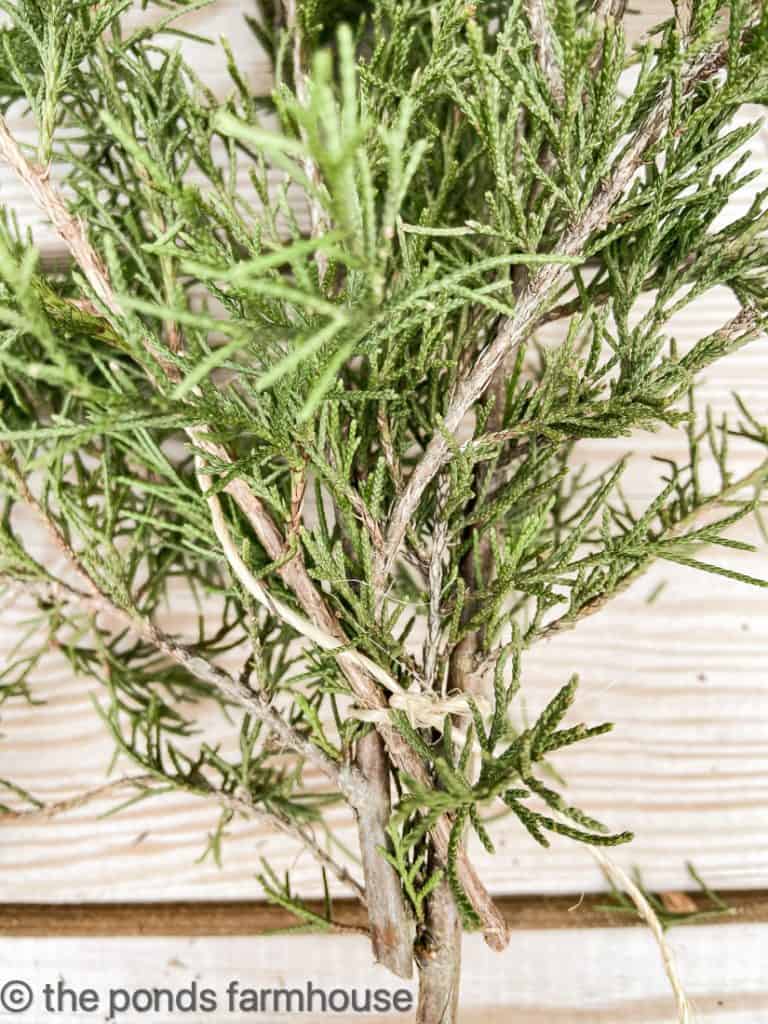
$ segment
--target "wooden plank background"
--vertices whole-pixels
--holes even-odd
[[[680,888],[689,884],[683,865],[690,858],[712,886],[727,889],[768,889],[768,703],[765,674],[768,605],[764,592],[678,566],[658,566],[603,613],[531,652],[525,661],[524,694],[531,716],[575,670],[583,681],[572,720],[617,722],[615,733],[561,754],[557,764],[570,781],[569,798],[615,827],[635,830],[636,842],[615,855],[624,866],[639,865],[651,887]],[[147,802],[107,820],[97,816],[106,806],[85,808],[56,821],[14,825],[0,833],[0,901],[199,900],[260,898],[255,875],[263,854],[278,868],[291,866],[296,887],[309,896],[319,893],[314,863],[290,842],[246,821],[231,824],[222,868],[198,860],[217,810],[194,798],[178,796]],[[596,929],[588,933],[521,930],[503,960],[491,960],[478,940],[469,940],[465,1020],[537,1022],[659,1021],[671,1019],[665,984],[653,945],[645,934]],[[35,673],[35,692],[46,706],[7,705],[0,720],[0,777],[10,777],[45,801],[60,799],[101,782],[112,750],[90,703],[99,688],[87,680],[73,679],[63,659],[52,651]],[[768,927],[743,923],[716,934],[708,927],[674,932],[688,984],[708,1021],[768,1021],[768,983],[765,978]],[[477,865],[497,894],[551,894],[601,890],[605,883],[585,849],[556,837],[549,852],[539,850],[513,820],[497,825],[497,857],[477,851]],[[138,956],[137,940],[87,940],[13,940],[12,956],[41,977],[55,965],[85,977],[100,964],[116,984],[125,956]],[[141,968],[163,976],[178,970],[175,960],[217,978],[236,968],[251,974],[254,952],[247,940],[156,940],[141,940]],[[702,385],[701,398],[721,410],[732,409],[731,392],[736,390],[768,421],[766,341],[760,341],[727,360]],[[304,949],[324,959],[317,969],[367,976],[368,962],[364,942],[259,939],[257,962],[288,972],[289,959],[302,964]],[[213,36],[228,34],[258,90],[267,86],[269,69],[238,20],[249,5],[222,0],[184,23]],[[647,499],[658,490],[659,469],[650,454],[683,455],[679,441],[663,433],[636,437],[626,488],[631,499]],[[734,306],[726,293],[713,293],[673,325],[680,344],[689,344],[727,319]],[[0,197],[31,227],[46,258],[61,258],[61,248],[16,184],[0,169]],[[0,607],[0,660],[8,656],[31,609],[21,600]],[[219,58],[210,48],[189,43],[196,67],[219,92],[228,88]],[[581,445],[581,457],[597,471],[624,449],[613,441]],[[668,5],[654,0],[632,18],[637,34],[661,18]],[[734,470],[740,475],[756,462],[749,445],[733,443]],[[347,816],[333,811],[334,827],[342,841],[354,840]],[[743,555],[722,550],[713,553],[721,565],[744,567]],[[192,627],[192,608],[174,608],[174,628]],[[749,560],[749,571],[768,577],[768,556]],[[5,974],[12,947],[0,940],[0,971]],[[754,159],[765,175],[767,161],[764,137]],[[225,723],[211,717],[210,729],[225,736]],[[666,585],[653,605],[647,600],[661,582]],[[728,216],[751,198],[755,184]],[[741,533],[759,542],[756,530]]]

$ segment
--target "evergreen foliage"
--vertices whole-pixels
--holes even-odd
[[[349,879],[323,823],[329,801],[354,803],[367,771],[357,752],[378,731],[387,747],[386,782],[399,796],[375,852],[393,871],[421,938],[430,933],[430,903],[449,890],[466,923],[492,932],[482,894],[472,887],[465,837],[469,829],[493,852],[491,813],[503,807],[542,846],[551,832],[591,845],[630,840],[567,802],[547,762],[564,746],[598,739],[610,726],[566,724],[577,681],[569,681],[531,724],[520,713],[528,648],[601,608],[659,558],[764,587],[749,571],[722,567],[703,547],[750,548],[727,531],[759,510],[768,469],[768,426],[743,401],[720,423],[694,400],[698,376],[763,334],[768,312],[768,187],[746,164],[768,94],[768,10],[764,3],[686,0],[636,48],[627,45],[619,5],[578,0],[399,3],[264,2],[253,28],[274,59],[274,91],[256,96],[225,45],[232,91],[217,99],[183,59],[181,15],[206,3],[157,2],[154,27],[123,28],[128,0],[4,0],[0,111],[29,111],[37,130],[36,146],[24,151],[3,127],[0,151],[53,222],[73,258],[66,269],[47,267],[7,207],[0,225],[0,574],[37,595],[38,614],[18,654],[0,672],[0,700],[34,699],[35,665],[53,642],[77,672],[104,684],[98,707],[120,757],[141,770],[140,798],[179,788],[222,803],[222,826],[208,841],[215,857],[233,814],[260,813],[313,848],[324,870]],[[663,464],[656,497],[640,509],[621,492],[627,459],[596,475],[580,464],[580,439],[622,438],[663,428],[688,438],[688,461]],[[669,323],[716,286],[731,290],[740,312],[682,352]],[[210,699],[220,702],[235,741],[218,747],[196,734],[197,708]],[[25,542],[21,506],[44,522],[62,557],[59,565],[43,564]],[[267,868],[261,878],[268,894],[310,925],[331,926],[331,910],[318,918]],[[196,635],[168,637],[159,624],[181,596],[200,608]],[[754,443],[757,468],[739,480],[730,471],[728,442],[735,434]],[[755,198],[742,217],[727,215],[728,200],[748,186]],[[560,320],[561,341],[542,344],[537,329]],[[323,771],[328,792],[307,789],[306,768]],[[717,468],[719,484],[704,486],[709,465]]]

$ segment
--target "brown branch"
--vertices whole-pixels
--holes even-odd
[[[208,796],[224,807],[251,817],[255,817],[270,826],[302,844],[322,868],[334,875],[337,880],[352,890],[363,905],[367,907],[368,901],[366,890],[344,865],[335,860],[316,840],[310,829],[291,820],[274,809],[266,810],[254,803],[249,794],[227,794],[213,790],[209,794],[199,793],[203,797]]]
[[[597,18],[605,21],[609,18],[616,20],[622,19],[626,12],[628,4],[628,0],[596,0],[594,7],[594,12]]]
[[[377,583],[382,585],[391,573],[407,528],[426,489],[442,466],[450,459],[451,446],[449,438],[456,435],[467,413],[483,395],[506,356],[523,342],[545,311],[553,293],[563,284],[567,269],[561,264],[546,264],[534,274],[518,300],[514,314],[503,322],[494,339],[465,374],[458,379],[439,431],[434,434],[391,512],[385,547],[377,559],[376,572]],[[564,234],[555,248],[559,255],[578,256],[590,236],[606,223],[611,209],[623,194],[641,165],[649,148],[659,140],[668,121],[672,102],[671,85],[666,87],[660,101],[630,140],[606,181],[602,184],[583,216]],[[727,43],[720,43],[697,57],[683,72],[683,93],[688,94],[701,82],[711,78],[725,65],[728,52]]]
[[[0,811],[0,826],[13,822],[34,822],[38,820],[49,820],[61,815],[84,807],[94,802],[116,796],[122,789],[131,788],[149,790],[156,779],[151,773],[118,778],[61,800],[46,803],[35,800],[32,806],[23,808],[6,808]]]
[[[391,816],[390,779],[389,762],[383,740],[377,732],[373,730],[358,741],[356,764],[367,781],[368,798],[356,808],[359,832],[361,837],[360,850],[368,891],[382,876],[382,862],[386,863],[381,851],[388,843],[387,828]],[[370,896],[376,912],[368,912],[372,946],[376,959],[388,966],[402,977],[411,977],[412,971],[415,926],[404,910],[399,877],[393,872],[398,885],[386,884]]]
[[[525,0],[525,8],[535,49],[537,60],[551,91],[552,96],[559,103],[563,103],[565,96],[565,92],[563,80],[555,49],[554,40],[545,0]]]
[[[689,37],[693,26],[693,4],[692,0],[673,0],[675,18],[681,38],[685,40]]]
[[[359,741],[357,749],[357,765],[367,787],[366,797],[353,805],[357,817],[359,840],[370,899],[369,903],[372,943],[376,959],[402,977],[410,977],[412,972],[414,926],[405,904],[399,876],[380,851],[388,845],[386,829],[391,814],[390,774],[382,737],[373,730]],[[301,553],[279,568],[280,575],[297,596],[301,605],[332,644],[346,645],[346,637],[337,620],[313,584],[306,570]],[[360,657],[356,651],[344,651],[336,656],[337,662],[357,694],[362,690],[386,706],[386,702],[377,686],[360,664]],[[218,498],[209,498],[215,531],[227,551],[229,535]],[[267,516],[258,521],[263,526],[272,526],[264,536],[264,546],[275,543],[280,534]],[[247,583],[250,576],[234,550],[228,553],[229,563],[245,570]],[[210,489],[208,474],[198,473],[204,489]],[[203,435],[198,429],[194,436],[199,443]],[[278,603],[271,598],[269,605],[277,609]],[[203,439],[202,444],[209,448],[209,443]],[[259,594],[264,588],[259,582]]]
[[[420,975],[416,1024],[457,1024],[460,983],[462,926],[449,885],[443,880],[429,899],[425,925],[425,935],[417,950],[417,959]]]

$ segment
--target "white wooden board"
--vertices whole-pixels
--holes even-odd
[[[105,1020],[106,1013],[41,1013],[40,993],[44,985],[62,982],[71,988],[96,990],[103,1004],[109,1001],[109,989],[163,988],[177,990],[195,981],[218,995],[219,1012],[191,1014],[118,1014],[114,1024],[175,1024],[182,1019],[197,1024],[243,1024],[264,1019],[273,1024],[299,1020],[314,1024],[329,1020],[347,1024],[357,1021],[404,1024],[413,1014],[262,1014],[229,1012],[226,989],[234,978],[241,988],[304,987],[308,981],[325,989],[384,988],[391,992],[404,986],[381,968],[372,966],[365,942],[353,938],[279,937],[251,939],[153,939],[87,940],[35,939],[0,941],[0,982],[18,978],[33,986],[37,1008],[13,1018],[24,1024],[46,1024],[55,1020],[76,1024]],[[672,1024],[676,1017],[652,938],[642,929],[516,932],[505,954],[493,954],[476,935],[465,939],[460,1024]],[[697,1024],[764,1024],[768,1016],[768,983],[764,969],[768,951],[768,925],[726,926],[677,929],[671,934],[681,973],[695,1008]],[[0,1011],[0,1021],[11,1019]]]

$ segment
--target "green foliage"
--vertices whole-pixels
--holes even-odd
[[[417,816],[414,820],[405,823],[401,830],[396,821],[391,822],[387,829],[387,833],[391,842],[391,851],[382,848],[382,854],[395,869],[402,880],[404,891],[410,902],[417,920],[423,922],[428,898],[441,882],[445,873],[439,868],[428,870],[427,862],[428,852],[424,842],[425,834],[421,819]]]
[[[747,161],[760,123],[750,112],[768,98],[768,15],[764,4],[696,2],[688,28],[669,18],[634,50],[613,18],[603,22],[583,3],[553,2],[546,61],[522,3],[300,3],[292,25],[277,0],[263,0],[256,32],[275,62],[271,96],[256,96],[226,45],[220,49],[232,90],[220,99],[199,80],[177,44],[187,30],[175,19],[202,4],[158,2],[155,26],[127,31],[124,1],[2,0],[0,111],[30,110],[39,130],[31,175],[60,166],[70,210],[84,225],[112,294],[108,303],[88,261],[48,267],[6,208],[0,227],[0,576],[37,596],[29,631],[0,673],[0,701],[32,698],[40,658],[54,643],[78,672],[104,684],[99,708],[118,752],[166,788],[252,805],[285,824],[325,827],[324,806],[340,794],[309,795],[301,749],[344,771],[362,734],[347,663],[259,604],[233,573],[196,475],[195,456],[213,479],[235,546],[252,577],[296,615],[308,613],[295,581],[304,568],[314,589],[314,618],[391,680],[439,707],[445,694],[486,691],[465,716],[433,728],[393,708],[387,721],[424,768],[421,780],[390,766],[399,801],[383,849],[421,926],[435,888],[446,879],[469,926],[478,918],[459,878],[467,830],[493,853],[492,819],[502,811],[544,847],[550,834],[607,846],[632,838],[597,821],[553,789],[551,756],[610,728],[568,723],[576,678],[555,694],[531,725],[524,720],[526,650],[601,608],[659,558],[761,587],[766,581],[700,554],[702,547],[754,550],[726,532],[764,505],[768,426],[738,397],[732,418],[719,419],[695,403],[697,380],[763,334],[768,313],[768,186]],[[643,507],[621,489],[633,435],[661,430],[684,438],[686,460],[662,460],[656,493]],[[729,290],[740,312],[683,351],[674,337],[676,319],[716,287]],[[434,437],[448,445],[413,502],[391,575],[381,562],[404,496],[428,461]],[[68,567],[44,564],[18,526],[22,506],[36,508]],[[267,699],[299,742],[288,752],[243,705],[254,695]],[[330,926],[274,875],[260,879],[270,897],[313,926]],[[583,466],[579,441],[614,438],[626,455],[602,472]],[[193,662],[176,659],[157,626],[177,608],[192,609],[181,638]],[[241,667],[227,694],[193,671],[195,660]],[[506,336],[514,338],[488,385],[474,391],[468,381]],[[734,436],[757,452],[754,470],[734,478],[728,448]],[[449,855],[440,866],[430,834],[443,814],[451,820]],[[226,805],[207,850],[217,860],[233,810]],[[197,734],[210,701],[220,704],[216,739]],[[93,601],[123,615],[115,632],[98,619]],[[747,188],[752,204],[736,217],[728,203]],[[540,327],[561,323],[556,340],[543,340]],[[454,404],[466,397],[470,414],[453,420]],[[256,528],[254,504],[273,527]]]
[[[293,893],[288,875],[280,879],[266,861],[263,861],[263,871],[257,877],[269,902],[293,913],[301,923],[290,931],[325,931],[332,930],[334,926],[332,915],[332,902],[325,873],[322,877],[325,897],[323,913],[319,913]]]
[[[643,884],[641,873],[637,869],[633,873],[633,879],[653,909],[664,930],[681,925],[697,924],[715,918],[734,915],[735,911],[727,902],[709,887],[699,874],[692,863],[686,862],[686,868],[689,876],[706,902],[704,908],[699,908],[693,899],[691,909],[671,909],[661,896],[650,892]],[[611,889],[612,901],[597,907],[607,913],[637,916],[638,912],[631,900],[608,879]]]
[[[447,876],[466,921],[476,926],[478,922],[461,888],[456,868],[456,856],[465,825],[469,825],[489,853],[495,852],[492,840],[481,818],[481,809],[500,799],[539,844],[547,848],[549,842],[544,833],[550,831],[587,844],[609,846],[629,842],[633,837],[631,833],[610,834],[605,825],[565,802],[562,796],[545,785],[534,773],[534,764],[544,764],[550,753],[611,730],[611,725],[559,727],[575,697],[577,682],[575,677],[555,695],[531,727],[515,734],[507,715],[512,694],[503,688],[497,689],[490,727],[486,730],[482,716],[474,704],[475,731],[468,736],[461,753],[456,760],[449,727],[441,744],[430,750],[405,720],[400,720],[400,728],[417,753],[428,758],[438,783],[434,789],[424,787],[412,779],[405,778],[406,789],[397,810],[397,818],[407,820],[417,815],[420,825],[408,832],[412,844],[441,814],[450,813],[454,819],[450,856],[446,866]],[[481,765],[474,782],[469,754],[474,736],[480,749]],[[538,798],[539,803],[557,816],[546,815],[523,801]],[[521,644],[518,636],[514,652],[519,659]],[[392,860],[404,878],[403,865]]]

